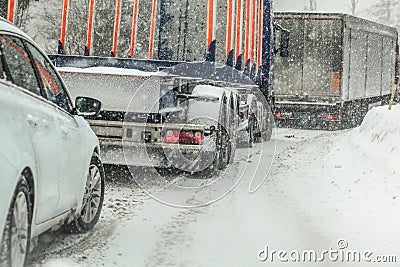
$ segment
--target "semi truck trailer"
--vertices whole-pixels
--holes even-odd
[[[368,111],[375,106],[384,105],[388,103],[397,72],[396,59],[398,55],[398,34],[396,29],[391,27],[349,15],[333,13],[309,13],[279,12],[275,14],[275,21],[290,32],[289,56],[276,58],[275,67],[274,94],[274,116],[279,125],[333,129],[350,127],[360,124]]]
[[[105,164],[173,168],[193,173],[205,172],[208,176],[220,169],[224,169],[233,160],[236,147],[236,131],[238,124],[238,94],[232,89],[220,86],[213,86],[210,81],[177,77],[161,72],[147,72],[131,69],[125,69],[105,67],[79,68],[64,67],[58,69],[66,83],[72,88],[71,94],[96,97],[102,100],[103,110],[98,116],[86,118],[99,139],[102,152],[102,159]]]

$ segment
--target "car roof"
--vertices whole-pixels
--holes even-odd
[[[5,19],[1,17],[0,18],[0,31],[8,32],[22,36],[24,38],[29,40],[33,42],[33,41],[30,37],[17,27],[13,24],[12,24]]]

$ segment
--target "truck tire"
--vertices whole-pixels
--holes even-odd
[[[271,124],[269,124],[265,130],[263,132],[263,141],[267,142],[271,140],[272,134],[273,129]]]
[[[231,139],[229,142],[229,152],[228,156],[229,154],[228,164],[233,163],[234,161],[236,149],[236,146],[234,146]]]
[[[222,170],[226,168],[229,163],[230,154],[229,156],[229,154],[231,151],[229,139],[229,137],[226,131],[225,130],[221,130],[220,141],[217,145],[218,146],[220,152],[219,155],[220,164],[219,162],[219,169]]]
[[[262,133],[262,137],[263,141],[267,141],[266,142],[271,140],[273,129],[274,121],[272,113],[270,110],[271,109],[267,109],[269,110],[267,116],[266,128],[264,129]]]
[[[206,168],[200,172],[195,173],[196,178],[200,177],[201,178],[211,178],[214,174],[218,172],[219,168],[220,161],[219,154],[218,150],[215,154],[215,156],[213,162]]]
[[[249,118],[248,131],[248,138],[247,142],[248,141],[247,145],[248,147],[252,147],[254,142],[255,137],[254,128],[254,123],[252,114]]]
[[[257,127],[254,132],[254,143],[261,143],[262,141],[262,134],[260,129],[258,128],[260,127]]]
[[[227,163],[224,161],[228,160],[227,155],[225,156],[222,154],[226,154],[226,150],[224,153],[221,148],[225,145],[223,143],[225,138],[222,135],[224,130],[219,130],[217,135],[216,142],[216,150],[214,155],[214,159],[212,163],[202,171],[198,173],[197,174],[201,176],[203,178],[209,178],[211,177],[220,170],[226,168]]]
[[[28,184],[24,176],[21,176],[21,180],[18,184],[11,202],[2,239],[2,244],[0,244],[0,260],[1,266],[16,267],[21,267],[25,266],[27,256],[29,251],[30,243],[31,230],[32,208],[30,198],[30,192]]]

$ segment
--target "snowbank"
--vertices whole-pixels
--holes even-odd
[[[391,112],[386,105],[381,107],[376,107],[369,112],[365,118],[361,126],[352,131],[349,137],[355,148],[361,152],[360,157],[366,158],[370,161],[376,164],[383,164],[386,168],[395,169],[398,167],[398,161],[400,158],[400,106],[393,106]]]
[[[387,106],[373,108],[365,118],[361,126],[354,129],[329,133],[322,132],[320,137],[314,139],[306,138],[306,142],[296,146],[280,158],[285,159],[277,161],[278,169],[282,169],[279,185],[299,209],[299,212],[309,215],[311,224],[330,240],[337,240],[343,238],[349,242],[349,249],[373,251],[375,255],[397,255],[395,249],[400,246],[400,234],[398,230],[400,223],[400,170],[399,166],[400,154],[400,106],[394,106],[391,112]],[[295,132],[296,136],[300,134]]]

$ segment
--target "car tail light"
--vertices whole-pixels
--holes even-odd
[[[276,119],[277,117],[278,119],[282,118],[282,114],[281,113],[277,113],[274,115]]]

